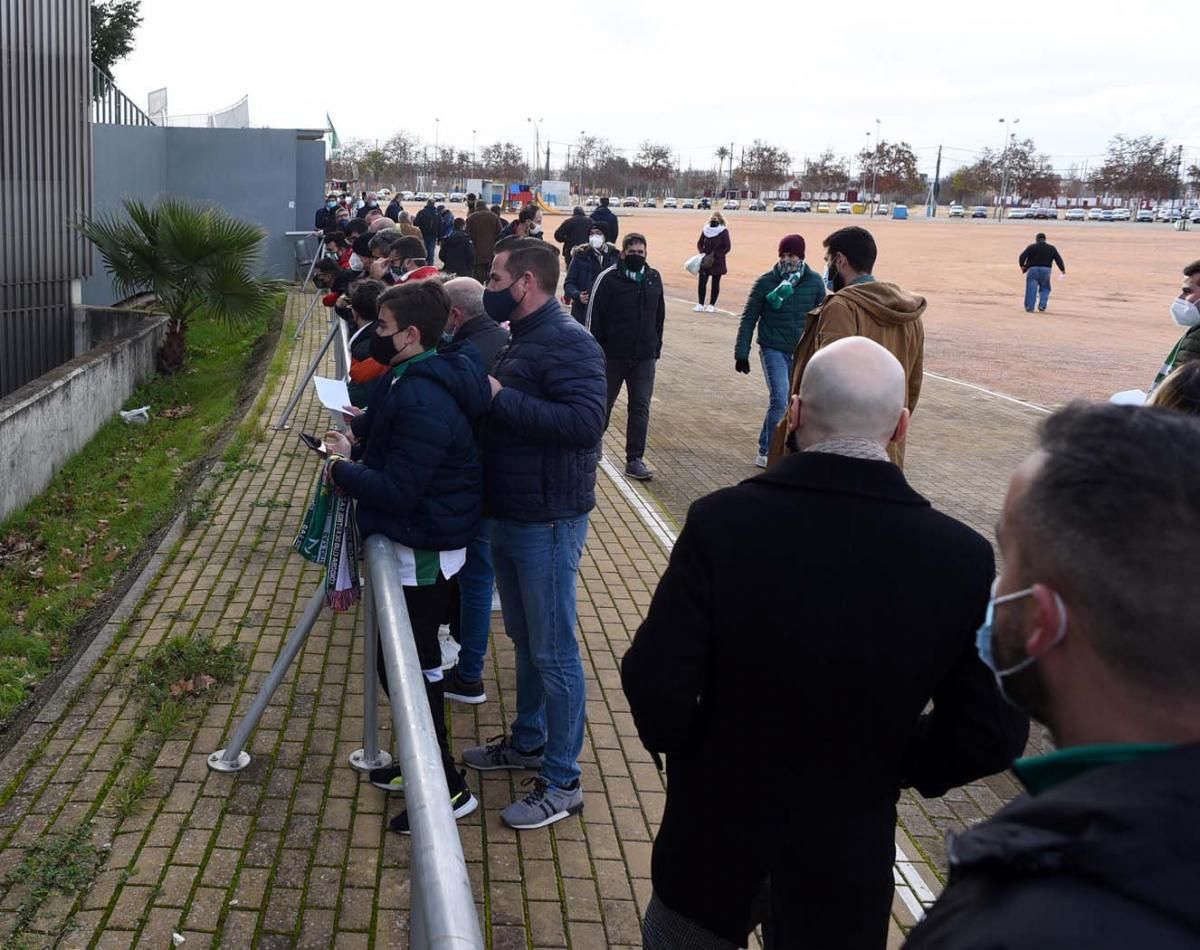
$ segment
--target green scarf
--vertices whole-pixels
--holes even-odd
[[[361,594],[358,531],[351,498],[334,484],[330,472],[334,459],[325,460],[318,477],[315,491],[292,547],[307,560],[326,567],[325,588],[325,602],[333,611],[345,611],[353,608]]]

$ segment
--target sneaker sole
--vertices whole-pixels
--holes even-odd
[[[639,475],[627,472],[625,472],[626,477],[639,481],[649,481],[653,479],[653,475],[651,474]]]
[[[512,824],[501,815],[501,821],[509,827],[515,830],[536,830],[565,819],[573,815],[582,813],[583,808],[582,800],[578,805],[558,812],[536,823],[520,824]]]
[[[475,695],[456,693],[445,691],[443,697],[447,700],[466,704],[475,705],[485,703],[487,699],[486,694]]]
[[[398,787],[387,784],[372,782],[370,784],[379,789],[392,794],[404,794],[404,789],[403,785]]]
[[[519,770],[517,771],[541,769],[542,764],[542,760],[540,759],[528,764],[510,764],[488,765],[478,765],[465,759],[462,760],[464,765],[477,771]]]
[[[453,810],[453,815],[456,820],[471,814],[477,810],[479,806],[479,802],[477,797],[472,795],[466,803]],[[404,836],[411,836],[411,829],[398,832]]]

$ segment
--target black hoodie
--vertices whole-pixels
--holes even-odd
[[[912,932],[905,950],[1175,950],[1200,948],[1200,742],[1149,755],[1127,763],[1095,769],[1034,796],[1021,796],[991,819],[951,840],[949,852],[951,883],[923,923]]]

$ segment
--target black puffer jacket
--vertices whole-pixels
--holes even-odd
[[[1091,950],[1196,950],[1200,945],[1200,785],[1200,746],[1199,742],[1087,772],[1035,796],[1022,796],[991,819],[952,839],[949,852],[951,883],[927,917],[911,934],[905,950],[1059,950],[1064,947]]]
[[[634,360],[657,359],[661,353],[665,315],[665,305],[661,277],[655,269],[644,265],[644,278],[639,281],[628,276],[619,259],[613,266],[599,274],[593,286],[588,304],[586,324],[602,347],[607,358],[613,360]]]
[[[485,513],[495,517],[526,522],[545,522],[575,517],[590,511],[595,505],[595,483],[600,439],[605,426],[607,390],[604,355],[595,339],[564,311],[555,297],[537,311],[511,323],[512,341],[501,352],[491,373],[504,385],[491,404],[484,435]]]
[[[580,300],[581,293],[589,293],[596,278],[600,273],[617,262],[619,255],[618,249],[612,244],[605,243],[597,253],[587,242],[573,250],[563,287],[564,294],[571,302],[571,315],[582,324],[586,324],[587,304]]]
[[[594,224],[593,220],[581,211],[574,213],[559,225],[553,236],[555,241],[563,245],[563,257],[569,261],[572,250],[577,246],[587,244],[590,231]]]

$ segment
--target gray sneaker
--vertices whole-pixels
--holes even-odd
[[[583,796],[581,784],[577,782],[572,790],[553,785],[539,776],[524,781],[521,785],[532,785],[531,791],[522,799],[505,808],[500,816],[503,823],[516,830],[532,830],[547,826],[575,814],[581,813],[583,809]]]
[[[543,757],[540,751],[536,754],[530,755],[521,752],[512,746],[508,736],[502,735],[491,738],[486,746],[465,749],[462,755],[463,764],[480,771],[510,769],[516,770],[537,769],[542,765]]]

